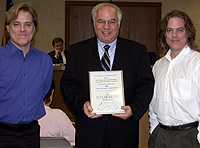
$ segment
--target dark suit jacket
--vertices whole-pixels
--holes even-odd
[[[80,42],[70,46],[69,50],[69,54],[68,61],[65,71],[61,79],[61,88],[64,97],[67,102],[75,112],[76,122],[76,130],[77,134],[76,145],[78,147],[91,147],[95,145],[95,148],[100,148],[101,141],[104,134],[106,126],[112,134],[116,143],[116,147],[124,148],[122,147],[137,148],[138,146],[138,140],[139,120],[146,111],[147,110],[153,94],[154,81],[150,66],[149,57],[146,47],[138,43],[118,37],[117,42],[115,55],[112,70],[123,70],[125,100],[125,104],[130,106],[134,115],[125,120],[116,117],[108,116],[95,119],[91,119],[87,118],[83,111],[83,106],[85,102],[90,100],[89,89],[89,78],[88,71],[103,71],[100,61],[98,51],[97,42],[97,38],[96,37]],[[127,138],[122,138],[125,136]]]
[[[54,65],[55,64],[63,63],[63,62],[56,58],[55,57],[55,51],[55,50],[48,53],[52,59]],[[66,59],[67,60],[68,53],[65,49],[64,52]]]

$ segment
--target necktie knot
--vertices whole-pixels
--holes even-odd
[[[105,45],[104,48],[107,53],[110,47],[109,45]]]

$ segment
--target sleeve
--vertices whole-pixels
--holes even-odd
[[[199,123],[197,130],[198,130],[197,139],[200,144],[200,125]],[[198,121],[200,124],[200,117],[198,117]]]
[[[53,64],[59,64],[60,63],[59,59],[55,58],[55,52],[53,51],[47,54],[51,57]]]
[[[44,87],[44,97],[46,95],[50,88],[52,80],[53,74],[53,64],[51,59],[48,55],[48,60],[46,61],[48,61],[47,65],[48,69],[47,67],[47,72],[45,73],[47,73]]]
[[[198,112],[199,112],[197,119],[199,123],[198,127],[197,128],[198,132],[197,137],[198,142],[200,143],[200,74],[199,76],[200,70],[200,60],[197,60],[199,61],[195,63],[199,65],[195,67],[197,67],[195,71],[194,69],[194,73],[193,80],[195,85],[197,89],[196,90],[196,96],[198,97],[195,97],[199,99],[197,101],[199,108],[198,106],[199,110]]]
[[[151,135],[153,131],[159,123],[157,119],[157,115],[154,110],[154,107],[153,107],[155,103],[156,93],[155,94],[156,90],[156,83],[154,87],[154,92],[153,97],[149,106],[149,115],[150,129],[150,133]],[[156,67],[153,67],[153,75],[154,73],[154,68]]]
[[[60,122],[59,120],[60,128],[60,137],[64,137],[69,142],[71,146],[75,146],[75,129],[67,115],[62,111],[60,110],[59,109],[60,113],[59,118]]]
[[[60,62],[57,58],[53,56],[52,58],[53,64],[59,64]]]
[[[149,56],[147,50],[145,46],[142,46],[142,48],[137,49],[142,51],[141,52],[139,56],[139,63],[138,65],[136,79],[137,79],[136,84],[137,82],[135,89],[135,95],[133,99],[131,104],[131,108],[133,113],[133,117],[137,120],[139,120],[146,111],[148,108],[153,95],[154,81],[154,80],[151,67],[150,64]]]
[[[60,86],[64,98],[75,113],[75,114],[80,115],[83,113],[83,106],[87,99],[83,91],[80,86],[79,82],[78,73],[78,68],[77,57],[74,51],[74,50],[79,47],[74,47],[70,46],[69,51],[68,61],[66,65],[66,68],[61,79]]]

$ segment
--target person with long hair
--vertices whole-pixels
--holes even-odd
[[[153,72],[155,79],[155,83],[154,94],[149,108],[150,124],[150,131],[149,148],[200,148],[200,134],[199,132],[200,108],[200,54],[196,45],[195,42],[196,31],[193,23],[191,19],[185,12],[177,10],[173,10],[166,15],[162,20],[159,35],[160,42],[161,52],[164,56],[156,62],[153,68]]]

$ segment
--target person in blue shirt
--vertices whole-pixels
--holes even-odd
[[[45,111],[43,103],[43,99],[50,87],[52,79],[53,70],[52,61],[49,55],[33,47],[31,43],[38,23],[37,15],[35,10],[31,4],[25,2],[14,6],[10,8],[6,15],[5,22],[7,33],[10,39],[8,43],[4,46],[0,48],[0,147],[7,148],[7,147],[34,148],[40,148],[40,139],[39,134],[40,128],[38,124],[37,120],[45,114]]]

